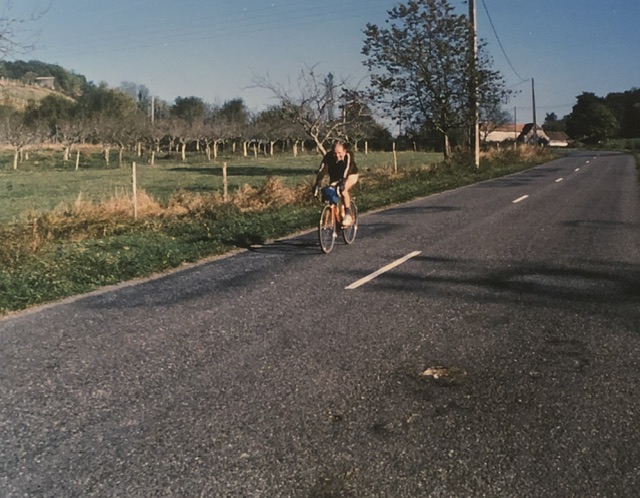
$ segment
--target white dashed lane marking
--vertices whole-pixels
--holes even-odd
[[[344,289],[352,290],[357,288],[372,280],[382,274],[402,264],[408,260],[420,254],[422,251],[415,251],[391,263],[363,278],[349,285]]]

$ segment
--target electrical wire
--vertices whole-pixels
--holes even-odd
[[[327,26],[335,27],[338,22],[345,24],[352,23],[354,19],[365,18],[370,14],[374,5],[383,8],[389,6],[389,0],[372,0],[366,10],[356,3],[349,4],[342,0],[295,10],[284,16],[283,5],[262,6],[245,10],[236,8],[221,12],[213,21],[206,15],[186,22],[175,22],[174,12],[156,15],[151,24],[144,24],[132,32],[128,27],[117,27],[93,34],[90,38],[79,41],[83,34],[65,33],[65,37],[48,44],[47,53],[60,54],[88,55],[94,53],[140,51],[146,49],[157,48],[188,43],[210,42],[224,42],[238,36],[250,38],[260,33],[277,33],[280,37],[287,29],[297,29],[306,26],[327,32]],[[122,7],[103,10],[104,15],[113,14],[117,11],[121,11]],[[150,0],[141,0],[133,6],[143,5]],[[185,21],[179,17],[177,21]]]
[[[522,83],[530,80],[528,79],[522,78],[519,74],[515,69],[503,46],[487,7],[485,0],[481,0],[488,19],[500,48],[508,64],[514,73],[521,81]]]

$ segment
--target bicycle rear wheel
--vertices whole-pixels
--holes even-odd
[[[318,231],[319,241],[323,252],[328,254],[334,247],[336,236],[336,225],[333,213],[332,206],[328,205],[325,205],[321,213]]]
[[[351,211],[351,215],[353,219],[353,223],[349,226],[344,228],[342,232],[344,240],[346,244],[352,244],[355,240],[357,232],[358,224],[358,216],[356,203],[351,199],[350,207]]]

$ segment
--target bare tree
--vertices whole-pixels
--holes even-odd
[[[142,131],[142,139],[148,145],[149,153],[149,157],[148,161],[151,166],[155,166],[155,159],[156,155],[160,150],[162,140],[167,134],[166,126],[166,121],[157,121],[153,123],[147,122]]]
[[[9,144],[13,150],[14,154],[13,161],[13,170],[17,170],[21,158],[25,150],[28,145],[36,142],[42,138],[43,134],[42,127],[36,126],[30,126],[25,122],[23,113],[14,112],[8,115],[0,122],[0,139],[5,143]]]
[[[58,142],[62,145],[64,153],[63,154],[63,159],[65,163],[69,160],[71,151],[74,145],[81,143],[88,136],[88,126],[85,120],[74,118],[61,121],[56,126],[56,134]],[[76,153],[75,169],[79,170],[79,165],[80,152],[77,148]]]
[[[300,125],[304,130],[308,137],[314,141],[318,149],[323,154],[327,153],[325,145],[337,139],[345,139],[345,128],[348,122],[344,113],[340,116],[335,116],[336,91],[340,90],[343,94],[348,90],[346,80],[336,82],[333,75],[323,76],[316,73],[314,67],[310,67],[301,71],[298,77],[295,90],[287,89],[280,85],[273,82],[267,78],[254,77],[254,84],[258,87],[269,90],[279,102],[288,119]]]
[[[45,14],[49,7],[42,10],[34,10],[29,14],[25,16],[15,15],[13,13],[15,2],[12,0],[6,0],[0,11],[0,58],[13,57],[30,53],[35,47],[34,35],[28,35],[26,27],[39,19]]]

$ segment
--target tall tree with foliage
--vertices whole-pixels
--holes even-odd
[[[613,113],[620,126],[619,133],[619,137],[630,138],[640,137],[640,89],[636,88],[621,93],[619,92],[609,93],[604,100]]]
[[[451,156],[450,135],[453,130],[467,126],[471,115],[469,107],[469,88],[474,75],[480,92],[490,92],[479,98],[480,103],[500,100],[507,96],[503,78],[489,67],[490,61],[487,57],[479,57],[475,64],[470,51],[469,41],[471,25],[467,16],[457,14],[447,0],[416,0],[397,5],[389,11],[388,28],[368,23],[364,32],[366,36],[362,53],[366,57],[364,64],[371,72],[371,88],[377,104],[382,104],[391,117],[408,121],[416,128],[430,128],[436,130],[441,136],[445,159]]]
[[[202,99],[198,97],[192,96],[190,97],[177,97],[174,102],[173,106],[171,108],[171,116],[177,118],[182,119],[191,124],[202,123],[207,115],[208,113],[208,107]]]
[[[588,143],[593,143],[604,140],[615,136],[618,130],[619,125],[612,110],[607,105],[604,99],[596,96],[595,94],[589,92],[585,92],[577,97],[577,102],[573,107],[566,124],[568,134],[571,138]]]

